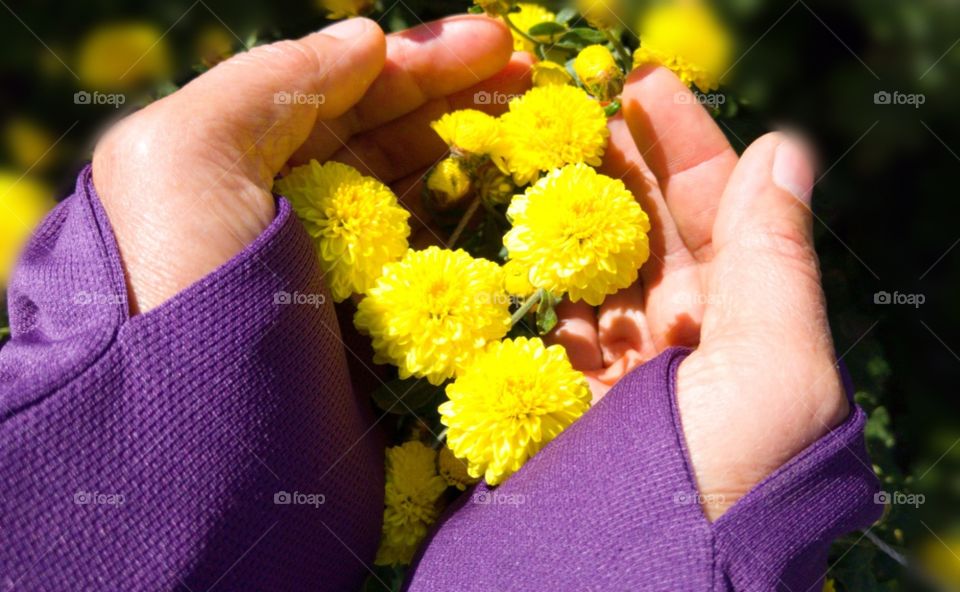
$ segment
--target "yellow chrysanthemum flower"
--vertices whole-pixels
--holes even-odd
[[[532,66],[532,82],[535,87],[539,87],[555,85],[568,85],[574,82],[573,78],[564,66],[551,61],[539,61]]]
[[[592,99],[581,89],[571,86],[553,86],[535,88],[510,103],[508,112],[501,117],[504,141],[501,154],[505,157],[507,168],[518,185],[525,185],[537,179],[541,173],[569,164],[582,163],[599,166],[606,147],[609,134],[605,112],[598,102]]]
[[[449,400],[440,406],[441,422],[448,428],[447,442],[456,457],[468,460],[468,473],[475,477],[483,476],[490,485],[497,485],[521,468],[525,462],[583,414],[590,406],[591,394],[585,377],[571,366],[562,346],[545,347],[540,339],[519,338],[491,344],[459,378],[445,389]]]
[[[475,259],[462,250],[453,251],[430,247],[422,251],[409,251],[402,260],[384,267],[383,274],[359,305],[355,318],[355,326],[372,336],[376,362],[396,365],[402,378],[413,376],[426,378],[436,386],[464,369],[488,342],[502,338],[509,329],[509,300],[503,291],[502,269],[495,263],[481,259]]]
[[[375,561],[379,565],[409,564],[419,545],[427,534],[429,526],[434,523],[440,512],[439,501],[448,484],[438,475],[436,467],[437,454],[433,449],[418,441],[412,441],[396,447],[388,448],[386,452],[386,475],[384,519],[382,529],[382,537]]]
[[[824,585],[822,592],[836,592],[834,580],[830,579],[826,579]]]
[[[162,31],[146,23],[104,25],[90,33],[84,41],[79,51],[78,75],[84,87],[106,91],[118,91],[169,78],[172,66],[169,48],[164,40]]]
[[[276,182],[275,191],[289,199],[294,209],[315,241],[322,269],[335,301],[341,302],[354,293],[366,293],[374,284],[386,264],[400,259],[406,251],[410,228],[408,224],[409,212],[399,205],[397,198],[390,189],[375,179],[363,176],[352,167],[336,162],[321,164],[314,160],[308,164],[294,168],[288,175]]]
[[[489,155],[497,151],[501,141],[501,135],[500,122],[495,118],[478,110],[467,109],[445,114],[438,120],[430,125],[449,147],[453,153],[464,157]]]
[[[455,203],[470,192],[472,182],[470,177],[459,157],[449,157],[440,162],[428,175],[426,185],[439,206],[446,207]]]
[[[556,15],[541,5],[535,3],[521,2],[516,5],[520,10],[509,14],[510,19],[517,28],[526,33],[534,26],[546,22],[555,22]],[[511,30],[514,41],[514,50],[531,52],[535,51],[535,45],[530,41],[515,31]],[[543,43],[552,43],[551,36],[534,37]]]
[[[18,256],[36,226],[53,206],[52,192],[41,183],[9,171],[0,171],[0,285],[6,284]]]
[[[698,3],[668,3],[652,8],[641,21],[639,25],[641,44],[634,57],[634,67],[650,64],[661,65],[671,70],[688,86],[695,85],[700,91],[709,92],[718,89],[723,76],[731,66],[732,52],[732,40],[727,30],[712,11],[704,4]]]
[[[627,287],[637,279],[639,268],[649,257],[648,232],[651,228],[648,217],[622,181],[601,175],[589,166],[578,164],[554,171],[512,201],[507,213],[514,226],[503,238],[511,260],[529,268],[531,282],[535,287],[547,289],[556,296],[567,293],[572,301],[583,300],[594,306],[601,304],[605,296]]]
[[[455,487],[461,491],[463,491],[469,486],[478,482],[479,478],[470,476],[465,461],[458,459],[448,447],[444,446],[440,451],[438,455],[438,472],[448,486]]]
[[[592,45],[584,49],[579,53],[574,62],[574,69],[583,84],[592,95],[603,101],[608,101],[620,94],[624,87],[625,77],[623,72],[608,48],[602,45]]]
[[[577,0],[576,5],[578,10],[591,26],[600,29],[611,29],[619,27],[623,24],[624,4],[623,0]]]
[[[326,13],[326,17],[333,20],[358,16],[366,14],[374,7],[375,2],[372,0],[316,0],[316,4],[322,11]]]

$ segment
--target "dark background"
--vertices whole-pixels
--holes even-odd
[[[940,589],[960,589],[960,403],[954,381],[960,364],[958,269],[960,262],[957,177],[960,169],[960,121],[956,114],[960,81],[960,2],[944,0],[872,0],[771,2],[726,0],[718,3],[740,43],[737,64],[725,89],[731,106],[720,119],[738,150],[769,129],[788,127],[805,131],[821,151],[823,176],[814,195],[818,242],[837,346],[856,382],[859,400],[871,413],[868,441],[886,491],[923,495],[922,504],[892,504],[885,519],[867,534],[856,533],[837,544],[832,559],[838,590],[933,590],[920,582],[938,576]],[[179,0],[149,5],[135,0],[3,2],[0,6],[0,169],[44,181],[59,198],[70,192],[74,174],[87,158],[97,129],[137,104],[138,88],[153,96],[169,92],[217,60],[217,55],[276,38],[302,35],[326,24],[319,5],[309,2],[251,0],[228,2]],[[73,93],[88,86],[75,75],[80,48],[99,25],[120,22],[150,22],[162,38],[154,50],[171,53],[170,75],[132,77],[125,109],[74,104]],[[466,9],[467,2],[387,0],[375,15],[387,29],[396,29]],[[876,104],[875,92],[922,95],[923,105]],[[877,292],[924,296],[921,306],[877,303]],[[27,121],[36,145],[54,147],[38,162],[40,151],[12,131]],[[912,567],[904,568],[877,546],[876,539],[908,557]]]

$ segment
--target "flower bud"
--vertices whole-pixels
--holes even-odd
[[[602,101],[608,101],[620,94],[623,89],[625,77],[623,72],[619,67],[610,51],[603,45],[593,45],[584,49],[576,58],[574,64],[574,69],[583,84],[590,93]]]
[[[532,77],[533,85],[537,87],[556,85],[564,85],[571,84],[573,80],[566,68],[559,64],[549,61],[540,61],[533,65],[532,70]]]
[[[449,157],[439,163],[429,174],[426,184],[432,200],[440,210],[447,209],[455,204],[470,192],[471,186],[471,178],[459,158]]]
[[[529,278],[529,268],[521,264],[517,261],[511,260],[504,265],[504,287],[507,293],[511,295],[523,298],[531,296],[536,289],[531,282]]]

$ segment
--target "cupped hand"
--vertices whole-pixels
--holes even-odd
[[[514,94],[529,86],[529,56],[513,55],[511,34],[500,22],[482,17],[461,16],[446,19],[387,36],[369,19],[350,19],[298,40],[258,47],[225,61],[173,94],[124,119],[99,141],[93,160],[94,183],[115,232],[125,268],[132,312],[145,312],[157,306],[222,265],[260,235],[275,217],[272,181],[286,166],[332,159],[350,164],[392,186],[415,215],[410,218],[414,233],[430,233],[417,201],[422,173],[445,155],[446,147],[428,125],[447,111],[471,107],[501,112],[506,106],[496,100],[477,105],[477,92]]]
[[[713,119],[676,77],[663,68],[647,68],[633,73],[623,95],[623,115],[611,121],[611,143],[603,167],[605,173],[628,184],[652,219],[651,256],[635,285],[608,298],[597,310],[582,303],[561,305],[559,325],[550,338],[566,347],[575,366],[588,375],[596,400],[633,368],[671,346],[696,347],[677,370],[677,403],[705,514],[712,520],[718,518],[757,483],[839,423],[849,412],[837,366],[813,242],[810,202],[814,179],[810,156],[802,142],[777,132],[760,138],[739,158]]]

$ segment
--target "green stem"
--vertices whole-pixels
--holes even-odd
[[[479,208],[481,201],[479,196],[475,198],[466,211],[448,240],[448,248],[452,250],[461,236],[470,220],[471,220]]]
[[[533,44],[535,47],[541,45],[541,42],[531,36],[526,32],[523,31],[518,27],[515,24],[511,19],[508,14],[503,14],[503,18],[507,25],[514,31]]]
[[[609,29],[604,28],[602,32],[613,45],[615,48],[621,60],[622,66],[628,72],[630,71],[633,59],[619,38]]]
[[[529,313],[532,308],[542,300],[545,291],[541,288],[531,295],[511,317],[511,327],[513,327]]]
[[[10,335],[10,328],[8,327],[0,327],[0,339],[7,337]]]

